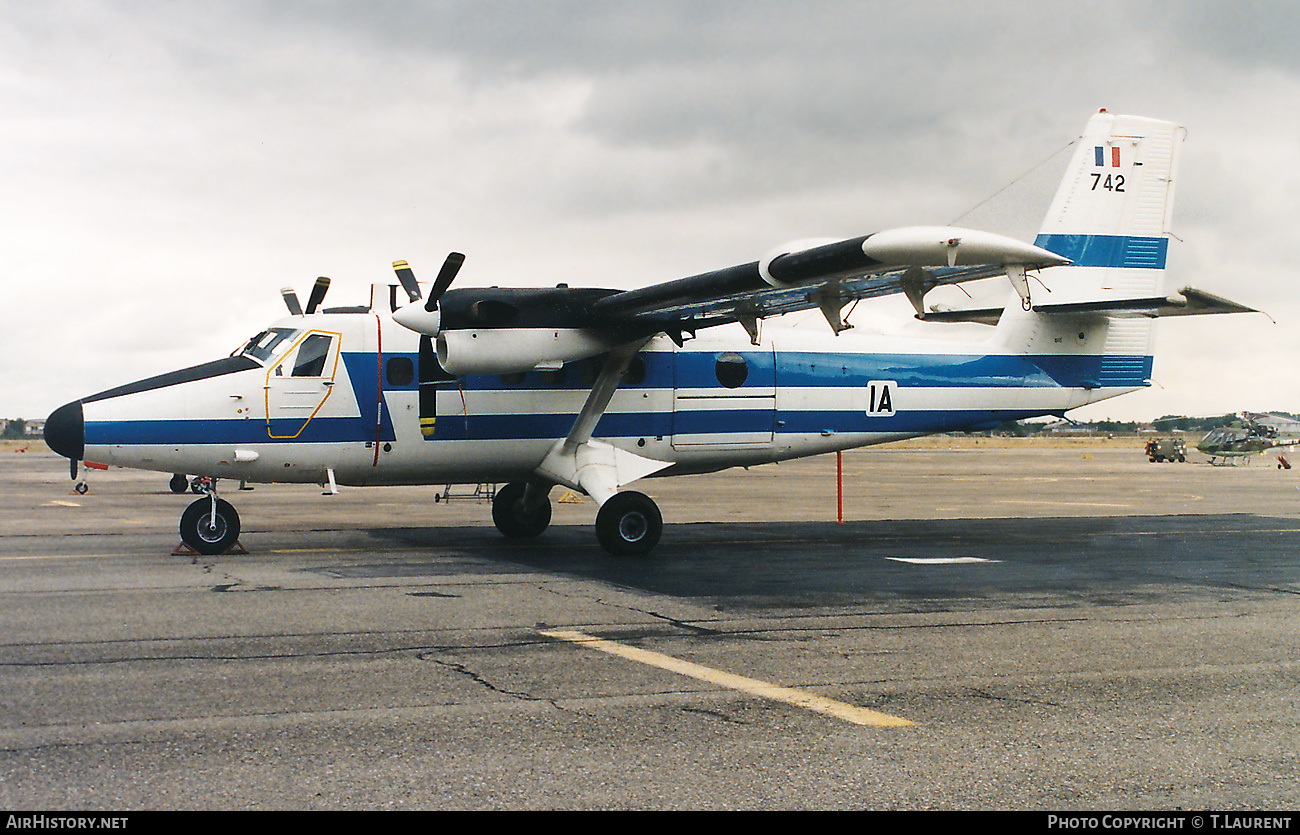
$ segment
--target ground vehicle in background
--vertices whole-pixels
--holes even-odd
[[[1182,463],[1186,461],[1186,442],[1181,438],[1154,438],[1147,441],[1145,451],[1151,463],[1172,462],[1176,461]]]

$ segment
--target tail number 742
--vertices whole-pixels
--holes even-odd
[[[1099,172],[1090,173],[1094,180],[1091,191],[1099,189],[1121,193],[1125,191],[1125,179],[1124,175],[1114,174],[1108,174],[1104,176]]]

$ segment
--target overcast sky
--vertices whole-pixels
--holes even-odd
[[[284,312],[278,289],[291,284],[304,296],[316,275],[332,276],[331,304],[362,303],[372,282],[390,282],[392,260],[407,259],[427,282],[452,248],[469,256],[457,284],[639,286],[756,259],[788,239],[854,236],[895,226],[954,222],[1032,239],[1064,163],[1063,150],[1098,108],[1170,119],[1187,126],[1167,289],[1192,285],[1265,310],[1271,315],[1205,317],[1160,322],[1153,388],[1071,413],[1081,420],[1300,408],[1293,370],[1300,348],[1295,262],[1300,206],[1300,4],[1292,2],[706,2],[559,2],[216,2],[0,0],[0,417],[41,417],[65,402],[120,383],[220,357]],[[907,303],[886,299],[854,314],[856,327],[913,328]]]

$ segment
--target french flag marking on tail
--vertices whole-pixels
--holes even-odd
[[[1095,146],[1095,167],[1106,167],[1105,146]],[[1119,146],[1112,146],[1110,149],[1110,167],[1117,168],[1121,167],[1120,158],[1120,150]]]

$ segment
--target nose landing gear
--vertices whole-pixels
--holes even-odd
[[[215,555],[225,553],[237,545],[240,531],[239,517],[232,504],[216,497],[215,484],[206,496],[190,504],[182,514],[179,525],[180,536],[186,546],[201,555]]]

